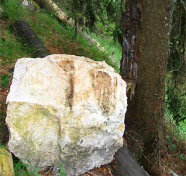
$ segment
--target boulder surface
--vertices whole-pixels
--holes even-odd
[[[7,99],[8,104],[6,122],[9,128],[10,133],[10,137],[8,145],[10,151],[27,164],[29,169],[36,169],[41,170],[51,166],[56,173],[62,164],[68,176],[72,176],[81,174],[95,167],[111,162],[114,154],[123,144],[124,120],[127,105],[126,88],[126,84],[115,70],[104,62],[100,62],[94,61],[88,58],[70,55],[50,55],[44,58],[23,58],[18,60],[15,67],[12,84]]]

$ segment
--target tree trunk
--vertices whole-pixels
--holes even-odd
[[[76,13],[76,10],[78,6],[77,0],[74,0],[73,3],[74,9],[72,9],[72,11],[75,15],[75,22],[74,27],[75,39],[77,39],[78,27],[78,17]]]
[[[129,101],[126,123],[127,131],[132,130],[141,136],[144,147],[144,151],[143,156],[147,156],[140,161],[149,161],[148,163],[142,162],[148,164],[156,164],[156,161],[160,161],[160,149],[162,130],[162,125],[164,113],[165,99],[165,92],[164,88],[165,84],[166,60],[168,55],[169,46],[168,45],[169,41],[171,12],[173,2],[170,0],[131,0],[126,1],[126,10],[124,16],[124,32],[123,53],[121,63],[121,76],[125,79],[133,80],[136,84],[135,97],[132,101]],[[152,172],[150,169],[152,165],[146,169]],[[137,70],[138,74],[135,74]]]
[[[137,66],[136,62],[137,58],[135,56],[135,50],[136,34],[137,30],[139,27],[140,19],[141,15],[139,7],[137,5],[137,0],[127,0],[125,4],[124,23],[124,28],[123,32],[124,36],[123,35],[122,53],[122,57],[120,67],[120,72],[121,76],[125,79],[136,80],[137,76]]]
[[[74,25],[75,31],[74,30],[75,33],[75,39],[77,39],[78,27],[78,17],[75,17],[75,27]]]

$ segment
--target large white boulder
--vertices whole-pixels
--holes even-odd
[[[127,105],[126,88],[126,84],[119,75],[115,72],[113,68],[109,66],[104,62],[99,62],[83,57],[68,55],[51,55],[44,58],[23,58],[18,60],[15,66],[12,84],[7,99],[8,104],[6,122],[8,125],[10,133],[9,145],[9,150],[13,153],[31,168],[44,169],[48,167],[54,167],[55,172],[62,162],[68,176],[74,176],[85,172],[95,167],[111,162],[114,154],[123,144],[124,120]]]

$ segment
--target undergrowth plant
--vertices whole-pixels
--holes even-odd
[[[119,61],[121,60],[122,54],[122,48],[120,44],[117,41],[113,42],[115,41],[111,38],[105,37],[103,37],[94,33],[91,33],[92,38],[96,39],[101,45],[102,46],[103,46],[108,53],[108,55],[113,56]]]
[[[185,121],[179,122],[179,124],[175,124],[177,123],[175,122],[172,115],[166,107],[165,112],[165,118],[164,118],[167,129],[169,131],[170,135],[174,135],[178,140],[178,141],[182,141],[186,140],[186,125]],[[172,137],[169,139],[166,140],[170,143],[171,143],[171,141]]]
[[[3,35],[4,36],[0,37],[0,56],[0,65],[7,64],[12,64],[12,63],[16,57],[17,58],[22,57],[28,55],[26,56],[30,56],[31,49],[26,46],[19,41],[10,31],[10,28],[7,26],[5,29],[4,27],[0,28],[0,33],[3,33]]]
[[[29,11],[21,6],[20,3],[20,1],[12,0],[6,0],[3,4],[3,15],[4,17],[9,19],[11,21],[15,21],[13,20],[19,19],[24,15],[29,15]]]
[[[3,74],[1,77],[1,84],[3,88],[6,88],[8,86],[10,77],[9,76],[8,74]]]
[[[63,164],[61,161],[60,168],[59,172],[60,176],[64,176],[68,173],[64,170]]]
[[[34,31],[43,42],[46,45],[44,46],[51,45],[54,47],[58,47],[60,46],[65,48],[65,54],[71,54],[75,55],[88,57],[98,61],[106,61],[107,63],[115,68],[115,70],[119,72],[119,67],[114,64],[108,56],[109,54],[101,51],[95,46],[88,41],[79,33],[77,39],[75,39],[74,34],[74,30],[72,27],[59,22],[56,18],[54,18],[55,14],[46,11],[41,9],[38,11],[31,12],[21,6],[19,2],[14,0],[9,0],[4,3],[3,7],[4,11],[4,17],[9,19],[11,23],[16,20],[25,20],[32,27]],[[32,55],[33,50],[26,45],[21,46],[22,44],[18,42],[16,36],[11,37],[12,34],[8,31],[8,40],[6,39],[6,43],[0,40],[0,46],[4,47],[3,51],[0,55],[7,56],[10,61],[12,57],[16,58],[16,55],[19,57],[19,53],[24,55],[27,54],[28,56]],[[14,41],[9,40],[9,39],[13,38]],[[13,52],[17,53],[14,55]]]
[[[26,168],[30,165],[26,164],[25,164],[20,160],[16,163],[14,163],[14,170],[15,176],[41,176],[41,175],[37,173],[39,173],[38,169],[31,169],[35,171],[32,172],[29,172]],[[63,164],[62,162],[61,162],[59,170],[59,174],[60,176],[64,176],[68,173],[64,170]]]
[[[26,170],[26,166],[28,166],[20,161],[22,160],[20,160],[16,163],[14,163],[14,170],[15,176],[27,176],[25,175],[30,176],[34,176],[32,175]]]

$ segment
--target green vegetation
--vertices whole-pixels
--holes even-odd
[[[4,12],[4,17],[11,20],[7,22],[10,24],[14,21],[20,19],[27,21],[33,29],[34,31],[47,47],[51,46],[55,48],[60,46],[60,48],[63,52],[67,54],[71,54],[88,57],[97,60],[101,61],[105,60],[109,64],[115,67],[116,70],[119,71],[119,68],[116,67],[109,58],[107,54],[101,51],[95,46],[94,46],[89,42],[80,34],[78,36],[76,40],[75,40],[73,28],[69,26],[65,26],[61,23],[60,23],[54,18],[54,14],[47,12],[41,9],[38,11],[30,12],[21,6],[19,6],[19,2],[12,0],[8,0],[3,4]],[[0,45],[3,49],[3,53],[0,53],[3,57],[3,58],[8,59],[8,62],[12,62],[13,59],[22,57],[27,56],[27,57],[32,55],[33,50],[27,46],[22,45],[20,41],[15,37],[11,34],[10,29],[7,25],[6,28],[1,30],[6,31],[5,36],[5,41],[0,40]]]
[[[171,86],[170,82],[166,88],[166,94],[165,98],[166,102],[166,118],[167,116],[176,127],[177,125],[177,129],[173,132],[179,137],[179,136],[185,140],[186,140],[186,130],[185,107],[185,98],[184,91],[176,88],[172,85]]]
[[[183,139],[186,140],[186,120],[179,122],[177,126],[177,128],[179,131],[181,136],[183,136]]]
[[[113,56],[119,61],[121,60],[122,54],[122,50],[121,45],[116,41],[115,43],[112,38],[104,37],[106,38],[99,36],[101,35],[94,34],[96,33],[91,33],[91,37],[95,39],[101,44],[101,46],[105,48],[105,49],[108,53],[108,55]]]
[[[54,0],[63,10],[64,11],[72,18],[74,19],[75,23],[74,29],[76,34],[77,28],[80,28],[84,30],[94,32],[100,34],[102,34],[108,37],[112,37],[115,41],[118,41],[121,45],[122,41],[122,35],[123,27],[122,23],[123,21],[122,17],[124,9],[125,1],[123,0],[103,0],[99,1],[95,0],[66,0],[68,1],[60,0]]]
[[[180,121],[184,121],[186,118],[186,110],[185,106],[186,102],[185,85],[185,75],[186,71],[185,58],[185,45],[186,27],[185,20],[186,16],[186,12],[184,9],[184,4],[182,4],[180,0],[179,0],[174,3],[173,19],[173,27],[171,32],[170,41],[171,39],[170,48],[170,54],[168,60],[168,72],[167,89],[166,93],[167,95],[167,108],[172,116],[172,118],[176,121],[177,125]]]
[[[3,74],[1,78],[1,84],[3,87],[7,87],[9,83],[9,75],[7,74]]]
[[[171,73],[168,73],[166,79],[166,93],[165,97],[166,107],[166,113],[165,117],[171,121],[171,122],[176,128],[173,133],[179,138],[181,138],[184,140],[186,140],[186,121],[185,116],[186,118],[185,105],[186,104],[185,101],[186,101],[185,92],[183,88],[185,87],[186,86],[181,86],[182,88],[180,88],[176,87],[173,80]],[[182,85],[181,82],[180,84]]]
[[[24,164],[19,160],[18,162],[14,162],[14,170],[15,176],[34,176],[26,170],[26,166],[28,165]]]
[[[23,162],[19,160],[15,162],[14,163],[14,170],[15,176],[40,176],[42,175],[37,173],[39,173],[38,169],[32,169],[35,171],[31,172],[27,172],[29,171],[25,168],[29,165],[23,163]],[[64,176],[68,173],[64,170],[63,164],[62,162],[60,165],[60,167],[59,172],[60,176]],[[50,167],[48,171],[46,171],[47,174],[47,172],[49,173],[50,171]]]
[[[66,176],[64,175],[68,173],[64,170],[63,165],[63,163],[61,163],[60,166],[60,172],[59,170],[60,176]]]
[[[7,25],[4,26],[0,28],[0,33],[1,31],[3,35],[0,39],[0,47],[1,49],[0,54],[1,58],[0,59],[0,65],[4,65],[7,64],[11,65],[11,64],[15,58],[18,58],[26,56],[30,56],[28,49],[26,46],[22,45],[22,43],[15,38],[15,37],[10,31]]]
[[[184,46],[186,31],[186,22],[185,24],[186,13],[184,4],[179,0],[174,2],[172,21],[173,22],[170,39],[170,54],[168,59],[168,63],[166,81],[166,110],[168,115],[170,119],[172,119],[176,126],[179,133],[179,136],[183,137],[184,140],[186,140],[186,107],[185,109],[186,101],[186,93],[185,75],[186,71],[185,58],[185,46]],[[177,132],[174,133],[177,134]]]
[[[38,169],[34,169],[34,171],[32,172],[27,172],[29,171],[25,168],[29,165],[23,163],[23,162],[19,160],[15,162],[14,163],[14,170],[15,176],[40,176],[42,175],[37,173],[39,173]],[[64,170],[63,166],[63,163],[61,163],[60,166],[59,172],[60,176],[64,176],[68,173]],[[48,171],[46,171],[47,174],[47,172],[49,173],[50,171],[50,167]]]

